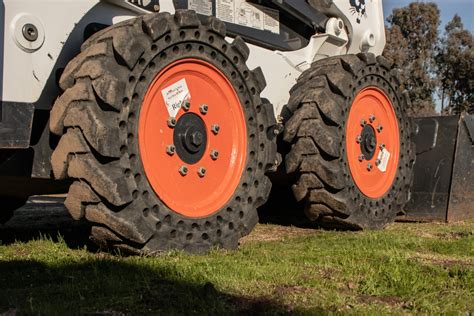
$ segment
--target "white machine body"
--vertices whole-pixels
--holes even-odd
[[[119,0],[4,0],[0,7],[0,22],[3,28],[0,32],[0,94],[2,102],[10,102],[34,104],[36,109],[50,109],[54,100],[60,92],[57,86],[58,69],[62,68],[79,52],[86,26],[92,23],[109,25],[150,12],[132,1]],[[381,0],[308,0],[309,4],[327,15],[326,32],[322,33],[315,32],[305,47],[291,51],[282,51],[269,49],[249,43],[250,53],[248,64],[250,68],[261,67],[265,76],[267,86],[261,97],[268,98],[275,108],[275,115],[278,116],[289,98],[289,92],[299,75],[315,61],[332,56],[369,52],[380,55],[385,45],[384,23]],[[173,0],[160,0],[154,11],[174,13],[175,8]],[[212,4],[212,0],[189,0],[194,3],[199,2],[204,9]],[[25,31],[32,36],[28,40],[25,36]],[[27,29],[33,24],[33,29]],[[241,2],[245,0],[231,0]]]

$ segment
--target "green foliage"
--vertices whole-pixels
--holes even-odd
[[[435,50],[438,39],[438,29],[440,22],[440,13],[436,3],[414,2],[405,7],[397,9],[386,20],[391,24],[387,31],[387,43],[384,54],[388,58],[394,61],[396,65],[401,71],[402,81],[409,92],[410,98],[412,102],[412,108],[408,110],[410,114],[430,114],[434,113],[434,104],[433,97],[436,87],[436,81],[433,77],[432,71],[435,66]]]
[[[474,310],[474,222],[456,225],[418,224],[395,224],[383,231],[347,232],[289,228],[272,225],[259,225],[236,252],[216,250],[207,255],[196,256],[174,251],[155,257],[131,257],[69,248],[64,240],[55,241],[47,237],[27,242],[17,242],[0,246],[0,314],[10,309],[22,314],[157,314],[317,314],[338,313],[361,314],[471,314]]]
[[[408,111],[412,115],[430,115],[434,114],[435,105],[434,98],[435,93],[439,93],[443,111],[447,100],[446,113],[459,113],[463,111],[474,111],[474,75],[473,66],[474,62],[473,37],[471,32],[463,28],[461,18],[457,15],[446,26],[444,36],[440,37],[438,30],[440,22],[440,12],[436,4],[431,2],[414,2],[405,7],[394,10],[387,20],[390,26],[386,29],[387,41],[384,56],[394,61],[396,65],[401,71],[402,79],[410,95],[413,107]]]
[[[455,15],[451,21],[445,27],[445,35],[440,41],[438,52],[436,58],[438,67],[437,72],[440,82],[440,86],[442,105],[442,111],[445,107],[445,103],[447,100],[447,112],[460,113],[464,111],[474,113],[474,38],[471,32],[465,29],[459,16]]]

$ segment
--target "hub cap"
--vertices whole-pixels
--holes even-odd
[[[159,73],[149,87],[142,105],[139,122],[139,144],[141,157],[146,176],[154,191],[167,206],[174,211],[188,217],[206,217],[216,212],[228,202],[238,186],[245,166],[247,153],[247,141],[246,120],[238,97],[232,85],[222,72],[208,62],[190,58],[177,61],[167,67]],[[176,113],[170,111],[164,95],[179,82],[184,82],[188,92],[185,100],[180,100],[181,106]],[[174,118],[177,123],[169,125],[169,121]],[[169,148],[176,148],[175,153],[170,154]]]
[[[351,107],[346,127],[346,149],[349,166],[350,171],[355,183],[361,192],[368,197],[374,199],[381,198],[390,188],[396,175],[398,165],[400,144],[399,137],[399,131],[396,114],[392,105],[389,99],[383,91],[374,87],[368,87],[359,92],[355,98]]]

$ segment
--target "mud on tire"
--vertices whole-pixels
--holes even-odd
[[[261,69],[249,70],[245,64],[250,50],[238,36],[232,43],[225,41],[225,24],[211,17],[202,22],[192,11],[178,11],[173,16],[167,13],[152,14],[119,23],[95,34],[82,45],[80,54],[69,63],[59,82],[64,92],[55,103],[51,113],[50,130],[61,137],[52,157],[53,172],[56,178],[61,179],[69,177],[75,179],[69,190],[65,204],[74,219],[85,218],[93,223],[92,239],[102,246],[120,248],[133,252],[152,252],[170,249],[183,249],[194,252],[205,251],[212,247],[236,248],[239,238],[249,233],[258,221],[256,208],[266,201],[272,184],[265,175],[275,162],[276,146],[272,130],[275,124],[272,106],[258,97],[266,84]],[[186,217],[168,208],[156,194],[148,181],[142,164],[138,142],[138,120],[143,99],[148,87],[158,73],[168,65],[183,58],[200,59],[218,68],[232,84],[238,96],[245,117],[248,140],[246,164],[240,182],[231,199],[214,214],[201,218]]]
[[[410,101],[406,93],[402,92],[397,70],[392,69],[392,64],[383,57],[376,57],[370,53],[329,58],[315,63],[301,75],[291,92],[291,97],[285,111],[285,121],[284,140],[292,146],[285,159],[286,172],[295,176],[297,180],[292,187],[296,200],[305,202],[305,213],[311,221],[324,225],[355,229],[368,228],[380,228],[392,221],[408,200],[414,160],[414,151],[411,139],[411,126],[405,111]],[[356,139],[346,139],[346,128],[351,107],[357,95],[369,87],[374,87],[388,97],[395,113],[399,131],[399,158],[393,181],[386,192],[375,197],[368,197],[363,193],[355,182],[350,169],[346,149],[347,142],[355,142]]]

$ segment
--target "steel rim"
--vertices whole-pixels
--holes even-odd
[[[369,87],[360,91],[356,96],[351,107],[346,126],[346,149],[351,175],[358,189],[366,196],[373,199],[381,198],[389,191],[397,172],[400,150],[400,140],[397,116],[390,100],[383,91],[375,87]]]
[[[141,158],[146,176],[151,186],[160,199],[172,210],[186,217],[206,217],[216,212],[229,201],[239,184],[245,166],[247,153],[247,134],[245,117],[237,94],[232,85],[222,72],[208,62],[199,59],[189,58],[174,62],[161,71],[150,85],[143,101],[140,113],[138,138]],[[203,122],[205,143],[197,141],[192,145],[200,143],[199,148],[200,156],[195,159],[187,159],[177,149],[175,141],[183,140],[182,148],[190,149],[186,142],[187,136],[182,137],[176,136],[176,127],[190,116],[197,117]],[[162,91],[171,91],[169,87],[184,79],[189,92],[189,97],[180,102],[181,106],[174,118],[168,111]]]

